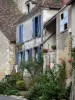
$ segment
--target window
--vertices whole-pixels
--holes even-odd
[[[62,12],[61,17],[61,21],[64,17],[64,14]]]
[[[41,16],[36,16],[38,17],[33,18],[33,37],[40,37],[41,35]]]
[[[60,32],[64,32],[68,27],[68,11],[65,11],[61,14],[60,19]]]
[[[35,37],[39,36],[38,35],[38,17],[36,17],[35,20]]]
[[[28,50],[27,49],[28,55],[28,59],[29,61],[32,60],[32,48]]]
[[[35,52],[35,58],[38,62],[40,59],[40,55],[41,47],[39,46],[40,47],[36,47],[34,48]]]
[[[27,8],[29,14],[30,11],[30,4],[27,4]]]
[[[35,52],[35,58],[37,61],[38,57],[38,48],[36,48],[38,47],[34,48]]]

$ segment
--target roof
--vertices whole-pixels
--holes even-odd
[[[57,2],[57,0],[36,0],[36,5],[31,11],[29,14],[22,16],[22,18],[16,23],[18,24],[23,22],[27,19],[29,18],[27,17],[30,17],[36,13],[43,8],[57,9],[60,9],[62,7],[62,3],[61,2]]]
[[[22,17],[23,14],[21,13],[17,7],[17,5],[12,1],[14,0],[0,0],[0,29],[7,38],[11,41],[15,41],[16,39],[16,25],[13,24],[17,21],[18,21],[18,19]]]
[[[69,0],[69,2],[65,5],[69,5],[75,2],[75,0]]]

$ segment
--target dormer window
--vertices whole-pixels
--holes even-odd
[[[28,2],[27,7],[28,14],[30,11],[30,4]]]

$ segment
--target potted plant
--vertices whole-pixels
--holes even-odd
[[[52,50],[56,50],[56,45],[52,45],[54,46],[51,46]]]
[[[43,52],[44,53],[48,53],[48,49],[45,49],[44,47]]]

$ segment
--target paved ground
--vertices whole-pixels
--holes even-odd
[[[21,97],[11,96],[12,97],[4,96],[0,96],[0,100],[27,100]]]

